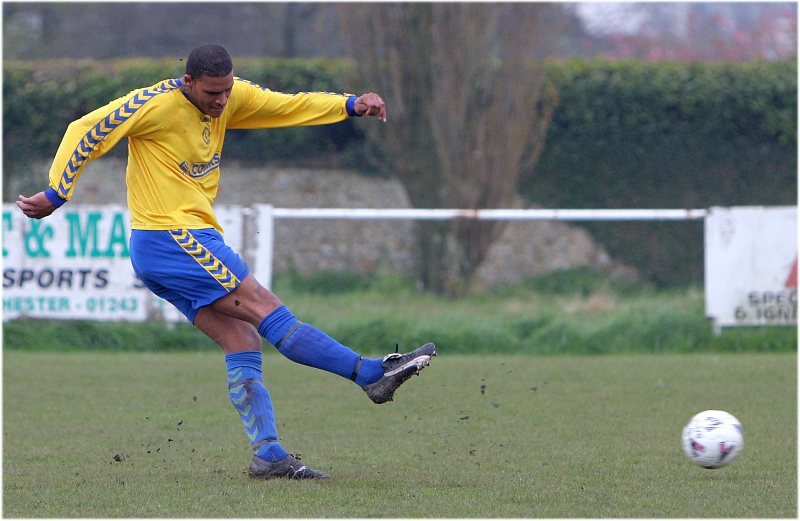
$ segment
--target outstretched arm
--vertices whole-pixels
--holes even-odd
[[[17,202],[16,203],[17,205],[27,217],[38,219],[51,215],[58,207],[48,199],[44,192],[40,192],[30,197],[19,195]]]
[[[386,110],[384,101],[382,100],[380,96],[374,93],[366,93],[355,100],[354,107],[357,114],[364,116],[377,116],[381,121],[386,122]]]

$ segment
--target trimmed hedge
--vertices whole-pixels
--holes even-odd
[[[797,61],[734,63],[651,63],[594,60],[558,63],[549,70],[560,95],[560,104],[548,131],[547,144],[538,164],[521,182],[521,191],[531,201],[553,208],[705,208],[716,205],[796,205],[797,198]],[[647,279],[661,286],[703,282],[703,228],[701,222],[650,222],[642,223],[586,223],[586,227],[609,251],[613,258],[638,267]]]
[[[530,202],[547,207],[576,208],[704,208],[715,205],[794,205],[797,201],[797,60],[739,63],[652,63],[598,60],[552,62],[547,69],[548,79],[559,92],[560,103],[548,132],[547,143],[538,165],[521,177],[520,191]],[[25,161],[52,157],[68,122],[132,89],[183,74],[182,61],[130,60],[4,62],[3,103],[4,172],[8,176],[21,175]],[[702,224],[695,222],[659,223],[586,223],[587,228],[608,248],[613,257],[639,268],[648,280],[663,285],[702,283],[703,263]],[[225,157],[262,162],[324,162],[328,165],[363,169],[360,151],[365,136],[351,120],[322,127],[228,132]],[[256,59],[237,59],[236,74],[278,91],[293,92],[308,90],[344,92],[352,89],[353,64],[343,61]],[[125,154],[124,147],[116,147],[115,154]]]

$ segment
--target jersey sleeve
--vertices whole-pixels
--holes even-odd
[[[50,189],[46,192],[51,202],[55,196],[65,201],[71,198],[78,180],[88,162],[100,157],[109,151],[122,139],[131,135],[142,135],[155,129],[147,127],[155,120],[141,117],[146,111],[146,103],[154,97],[176,87],[173,80],[168,80],[149,88],[136,90],[101,107],[72,122],[67,128],[60,144],[49,172]]]
[[[236,99],[231,98],[230,102],[234,102],[227,125],[228,129],[267,128],[320,125],[339,122],[356,115],[353,105],[356,98],[353,94],[342,94],[323,92],[305,92],[294,94],[288,94],[270,90],[249,81],[235,78]]]

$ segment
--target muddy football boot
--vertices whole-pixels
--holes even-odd
[[[429,365],[431,357],[436,355],[434,343],[428,343],[409,353],[404,354],[394,353],[385,356],[381,364],[384,369],[384,374],[378,381],[361,387],[375,404],[381,404],[393,400],[393,396],[398,387],[415,374],[419,374],[422,369]]]
[[[277,478],[300,479],[330,479],[329,475],[323,472],[311,469],[302,464],[299,459],[290,454],[284,459],[278,462],[268,461],[254,455],[248,470],[249,477],[253,479],[270,479]]]

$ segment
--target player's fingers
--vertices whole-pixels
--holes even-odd
[[[24,211],[30,209],[31,205],[30,198],[26,197],[22,195],[18,195],[18,199],[16,202],[17,206]]]
[[[361,115],[370,116],[376,116],[380,119],[385,122],[386,118],[385,115],[385,104],[381,97],[374,93],[368,93],[361,96],[362,97],[358,100],[364,107],[364,111]]]
[[[378,117],[381,121],[386,122],[386,112],[385,105],[381,99],[379,98],[371,104],[368,109],[368,115]]]
[[[15,202],[22,212],[28,217],[35,217],[34,213],[34,208],[28,203],[22,200],[19,200]]]
[[[47,200],[45,196],[41,193],[31,197],[26,197],[22,195],[19,195],[16,204],[27,217],[38,219],[50,215],[55,210],[55,206]]]

